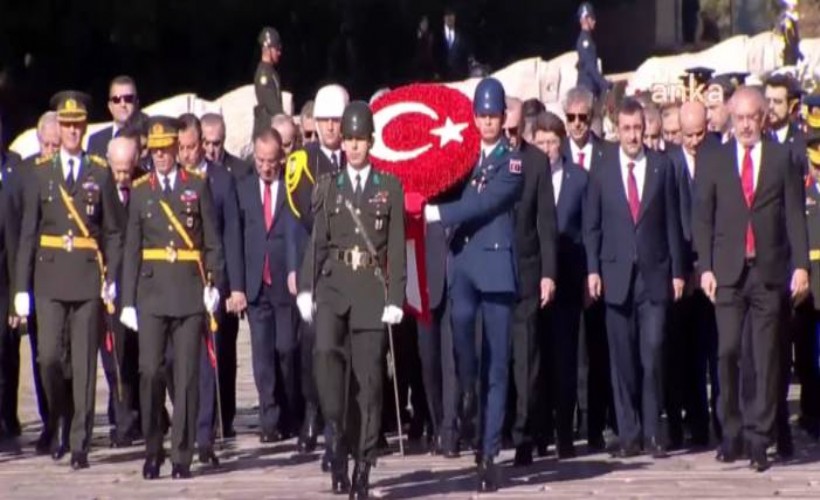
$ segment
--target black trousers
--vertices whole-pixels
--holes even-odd
[[[163,420],[166,385],[166,377],[173,380],[174,391],[171,442],[171,461],[176,464],[188,465],[192,462],[199,402],[199,391],[198,382],[201,350],[206,327],[204,313],[181,317],[157,316],[143,312],[139,318],[139,344],[140,396],[143,430],[146,446],[146,452],[149,457],[157,457],[163,453]],[[170,341],[174,354],[173,368],[166,367],[166,347]]]
[[[518,446],[531,444],[534,436],[536,413],[539,401],[544,395],[538,391],[537,384],[540,370],[542,369],[538,338],[545,332],[539,332],[538,324],[539,302],[538,294],[519,299],[513,310],[511,333],[511,365],[512,382],[509,386],[514,389],[514,394],[509,395],[515,402],[510,415],[513,421],[512,426],[512,437],[514,445]]]
[[[769,287],[763,283],[754,265],[746,265],[736,287],[718,287],[715,306],[718,329],[718,360],[721,389],[719,403],[724,439],[734,441],[744,438],[753,446],[767,446],[770,440],[777,412],[777,402],[780,383],[780,347],[778,337],[782,320],[783,293],[781,289]],[[740,402],[740,379],[745,377],[753,370],[754,392],[741,414]],[[741,345],[746,341],[751,354],[751,363],[741,363]],[[743,430],[744,419],[748,426]],[[748,320],[748,328],[743,327]]]
[[[431,323],[418,322],[418,349],[421,362],[421,370],[428,410],[434,431],[440,438],[445,447],[453,448],[458,438],[456,427],[457,383],[455,369],[453,338],[449,315],[448,300],[444,300],[439,307],[431,311]]]
[[[432,433],[433,425],[428,410],[426,393],[423,378],[422,367],[418,345],[419,335],[416,318],[408,317],[401,324],[393,326],[394,334],[394,345],[396,361],[396,379],[398,390],[402,424],[407,427],[407,438],[416,440],[422,438],[426,426]],[[395,398],[393,385],[388,372],[387,358],[385,356],[385,379],[383,385],[383,400],[388,403],[382,405],[382,433],[395,432],[397,426]]]
[[[810,432],[817,433],[820,428],[820,370],[818,370],[818,358],[820,354],[820,347],[818,343],[818,322],[820,322],[820,314],[815,308],[810,298],[796,308],[793,318],[791,330],[794,338],[795,352],[795,372],[801,384],[800,397],[800,421],[802,426]]]
[[[386,334],[383,328],[375,329],[354,329],[349,326],[350,310],[345,316],[339,316],[329,306],[319,306],[316,316],[316,337],[314,367],[321,409],[326,421],[335,424],[343,433],[341,441],[343,447],[349,447],[355,459],[375,463],[377,456],[377,445],[381,428]]]
[[[607,426],[617,430],[610,372],[609,346],[607,337],[606,310],[603,301],[597,301],[586,308],[583,313],[583,334],[586,351],[587,379],[587,438],[603,438],[603,432]]]
[[[103,321],[105,326],[103,340],[100,350],[100,355],[104,372],[109,388],[108,414],[109,422],[112,426],[112,437],[119,439],[124,439],[130,436],[140,427],[140,414],[138,390],[139,386],[139,372],[138,367],[139,351],[138,333],[127,329],[117,319],[104,313]],[[119,365],[120,391],[117,382],[117,367]]]
[[[9,297],[0,297],[0,429],[4,427],[8,431],[12,431],[16,433],[20,431],[20,423],[18,417],[18,396],[20,365],[20,338],[18,330],[10,328],[8,321]]]
[[[37,302],[38,314],[39,351],[38,355],[45,392],[49,407],[49,429],[57,429],[60,416],[73,414],[71,419],[70,446],[72,452],[88,452],[94,421],[94,410],[96,389],[97,353],[100,344],[101,332],[102,303],[99,299],[77,302],[68,302],[39,297]],[[71,392],[66,391],[66,378],[71,378]]]
[[[209,331],[205,346],[200,352],[199,391],[199,407],[197,421],[197,443],[200,448],[212,446],[214,441],[219,420],[217,416],[218,406],[216,397],[217,385],[220,391],[221,417],[223,430],[231,427],[235,409],[236,351],[236,341],[239,325],[239,318],[234,314],[228,314],[221,312],[217,316],[218,326],[218,331],[212,336]],[[217,363],[216,369],[213,364],[212,355]],[[219,384],[217,382],[216,372],[218,372]],[[227,424],[229,417],[231,424]]]

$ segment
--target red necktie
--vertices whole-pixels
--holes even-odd
[[[629,208],[634,222],[637,223],[640,208],[640,204],[637,183],[634,173],[635,164],[631,162],[627,164],[628,172],[628,192],[627,192]]]
[[[263,207],[265,222],[266,232],[269,232],[273,222],[272,204],[271,185],[270,183],[264,182],[264,188]],[[270,285],[272,284],[272,280],[268,253],[266,250],[263,271],[263,280],[265,284]]]
[[[751,210],[754,197],[754,167],[751,155],[751,148],[746,146],[742,166],[742,171],[741,180],[744,197],[748,208]],[[745,245],[746,257],[752,257],[755,255],[755,240],[751,220],[751,216],[746,231]]]
[[[585,157],[585,153],[582,151],[578,153],[578,163],[582,168],[586,169],[586,167],[584,163]]]

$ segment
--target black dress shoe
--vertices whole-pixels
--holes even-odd
[[[300,433],[298,445],[299,452],[304,454],[311,453],[316,449],[318,435],[317,414],[316,410],[308,408],[303,425]]]
[[[629,458],[637,456],[641,454],[640,446],[636,443],[627,443],[629,444],[622,445],[617,448],[610,453],[613,458]]]
[[[656,438],[651,438],[649,442],[646,447],[646,451],[652,458],[657,459],[667,458],[668,454],[664,445],[659,442]]]
[[[602,434],[598,434],[588,436],[587,447],[590,452],[600,452],[606,450],[606,442]]]
[[[780,435],[777,440],[776,451],[777,456],[779,460],[790,460],[794,455],[794,447],[792,438],[790,432],[784,436]]]
[[[489,492],[494,492],[498,490],[498,481],[496,468],[492,457],[485,458],[487,459],[482,459],[478,466],[478,492],[484,493]]]
[[[757,445],[751,448],[750,452],[750,467],[757,472],[762,472],[766,470],[770,467],[770,463],[767,456],[766,447]]]
[[[65,455],[68,451],[69,447],[63,444],[59,444],[51,448],[51,456],[52,460],[57,461],[61,460]]]
[[[697,448],[703,448],[709,446],[710,439],[709,434],[708,428],[700,430],[693,431],[691,437],[688,442],[690,447]]]
[[[533,452],[531,444],[523,444],[516,447],[516,450],[514,460],[514,465],[520,467],[528,466],[532,465],[533,461]]]
[[[536,452],[539,457],[542,458],[550,456],[551,452],[549,448],[549,442],[538,442],[536,445]]]
[[[88,456],[86,452],[73,452],[71,455],[71,459],[70,463],[72,470],[78,470],[85,469],[89,468]]]
[[[189,479],[193,476],[190,469],[190,465],[178,464],[172,464],[172,479]]]
[[[348,473],[348,468],[347,457],[343,460],[339,460],[338,462],[331,465],[331,470],[332,492],[337,495],[343,495],[351,492],[351,482]]]
[[[37,455],[50,455],[52,436],[51,438],[51,434],[44,430],[41,433],[35,443],[35,450]]]
[[[460,425],[460,437],[467,443],[471,443],[475,436],[475,431],[474,420],[477,407],[475,391],[468,390],[463,394],[459,403],[458,413]]]
[[[369,498],[369,476],[371,465],[366,462],[357,462],[354,467],[352,484],[350,490],[349,499],[354,500],[365,499]]]
[[[557,447],[557,457],[562,460],[575,458],[577,456],[576,451],[574,444],[570,442],[571,443],[559,443]]]
[[[199,462],[203,464],[208,465],[215,467],[218,467],[220,464],[219,460],[214,451],[212,447],[202,447],[199,452]]]
[[[149,457],[145,460],[142,473],[145,480],[154,480],[159,478],[160,474],[161,463],[162,463],[161,459],[157,457]]]
[[[723,441],[717,451],[715,459],[719,462],[726,463],[732,463],[740,457],[742,452],[740,445],[737,441]]]
[[[235,428],[232,426],[223,429],[223,437],[227,439],[231,438],[235,438],[237,434]]]
[[[282,440],[282,436],[278,430],[276,430],[269,432],[263,432],[260,436],[260,442],[264,444],[274,443],[278,442]]]

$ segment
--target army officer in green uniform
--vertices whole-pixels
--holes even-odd
[[[321,409],[333,437],[329,446],[332,463],[332,488],[335,493],[350,493],[350,498],[367,498],[370,468],[375,462],[381,421],[383,362],[387,342],[385,326],[398,324],[402,320],[406,281],[403,189],[398,179],[371,166],[368,152],[372,146],[374,129],[372,112],[366,103],[359,101],[347,105],[342,116],[341,129],[347,164],[341,172],[320,177],[313,195],[314,224],[311,243],[304,261],[296,303],[304,320],[311,321],[315,310],[316,330],[314,365]],[[352,487],[347,475],[348,452],[355,458]],[[352,380],[345,379],[347,364],[351,367]],[[347,411],[346,400],[354,405]]]
[[[282,50],[281,38],[277,30],[267,26],[260,33],[258,40],[261,47],[261,55],[254,79],[254,85],[257,104],[254,109],[254,138],[260,130],[272,127],[272,118],[278,114],[283,113],[283,107],[280,78],[275,68],[281,58]]]

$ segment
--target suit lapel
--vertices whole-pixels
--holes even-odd
[[[729,168],[730,171],[728,175],[730,175],[732,179],[732,183],[736,186],[736,191],[740,198],[742,205],[748,209],[746,204],[745,197],[743,190],[741,175],[738,167],[740,163],[737,152],[737,143],[735,139],[731,139],[727,144],[729,148],[729,157],[730,161]]]
[[[761,141],[761,150],[759,170],[755,186],[752,209],[756,208],[759,198],[758,194],[763,192],[765,188],[765,184],[769,181],[769,170],[768,165],[770,164],[769,157],[771,153],[767,141]]]
[[[273,232],[274,229],[281,217],[279,217],[283,214],[284,200],[286,195],[284,179],[280,176],[278,180],[276,192],[276,198],[274,210],[274,216],[269,233]]]
[[[628,218],[633,221],[632,217],[627,194],[624,184],[621,172],[620,156],[618,154],[612,164],[612,168],[608,169],[610,177],[609,182],[615,185],[619,194],[617,197],[623,202],[619,204]]]
[[[648,207],[656,195],[658,190],[658,181],[659,179],[657,162],[652,161],[651,157],[647,154],[645,165],[644,185],[643,187],[638,218],[637,221],[639,224]]]

